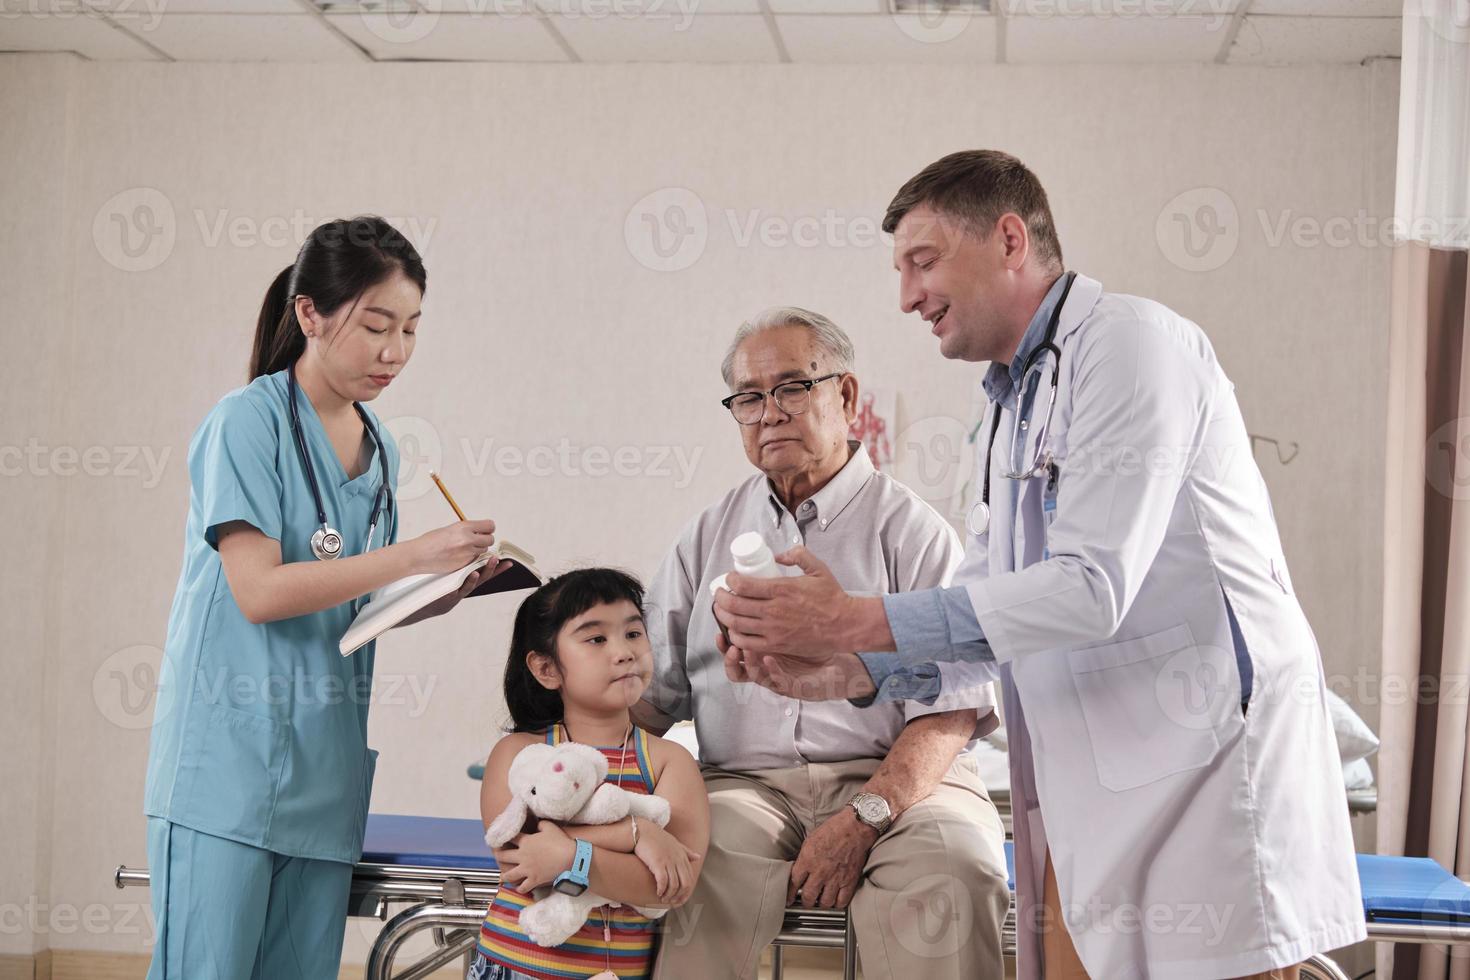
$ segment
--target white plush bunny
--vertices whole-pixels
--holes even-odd
[[[492,848],[499,848],[521,831],[529,814],[562,824],[593,825],[612,823],[631,815],[665,827],[670,817],[669,801],[657,796],[631,793],[605,781],[609,767],[603,752],[589,746],[569,742],[553,746],[542,743],[528,745],[517,754],[510,767],[507,781],[513,797],[507,807],[489,826],[484,839]],[[518,919],[529,937],[540,946],[551,947],[565,942],[583,926],[591,909],[611,903],[589,890],[575,897],[543,887],[534,891],[535,902],[523,909]],[[666,909],[637,909],[648,918],[661,917]]]

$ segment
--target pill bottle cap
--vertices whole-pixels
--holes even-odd
[[[731,544],[731,555],[737,562],[746,563],[752,563],[759,559],[763,553],[770,554],[769,550],[764,540],[758,532],[745,532],[736,537]]]

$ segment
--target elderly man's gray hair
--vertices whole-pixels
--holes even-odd
[[[847,373],[853,370],[855,355],[854,347],[845,332],[825,316],[799,307],[784,306],[768,308],[740,326],[727,350],[721,365],[721,372],[727,387],[734,387],[734,360],[738,349],[744,341],[753,335],[770,329],[792,326],[804,328],[809,331],[813,343],[829,362],[829,370]]]

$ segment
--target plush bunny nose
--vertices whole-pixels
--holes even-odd
[[[553,772],[562,772],[564,768],[563,763],[559,762],[554,762],[552,769]]]

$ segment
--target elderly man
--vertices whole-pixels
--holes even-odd
[[[864,447],[846,437],[860,398],[851,342],[829,319],[801,309],[770,309],[738,330],[721,367],[731,395],[725,399],[756,473],[690,522],[661,566],[648,592],[648,623],[655,656],[654,680],[634,714],[644,725],[662,733],[674,720],[694,718],[711,809],[711,842],[696,893],[663,937],[656,978],[754,978],[762,951],[779,933],[787,904],[851,910],[864,974],[869,980],[1001,977],[1001,926],[1009,903],[1001,824],[965,746],[996,725],[992,690],[971,665],[950,665],[949,697],[863,710],[842,702],[807,704],[757,687],[730,683],[715,643],[709,582],[731,568],[730,541],[743,532],[758,531],[776,554],[800,543],[825,560],[846,590],[876,595],[947,585],[963,554],[957,536],[938,514],[900,483],[875,470]]]

